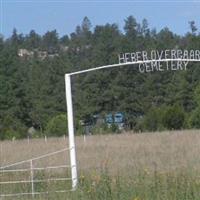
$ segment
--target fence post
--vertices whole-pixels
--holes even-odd
[[[84,138],[84,143],[86,143],[86,135],[84,133],[83,140]]]
[[[45,143],[47,143],[47,136],[45,134]]]
[[[65,74],[65,80],[66,98],[67,104],[68,128],[69,141],[70,153],[70,161],[71,167],[72,185],[72,189],[75,190],[77,186],[78,181],[77,174],[76,156],[75,146],[74,135],[74,129],[73,112],[72,96],[71,87],[71,81],[70,74]]]
[[[34,173],[33,164],[33,160],[30,160],[30,168],[31,182],[31,188],[32,198],[34,198],[34,192],[35,194],[34,187]]]

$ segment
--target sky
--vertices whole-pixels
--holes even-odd
[[[60,37],[67,34],[68,35],[75,31],[76,26],[81,24],[82,20],[86,16],[90,19],[93,28],[97,25],[103,25],[107,23],[117,23],[119,27],[123,32],[124,21],[128,16],[132,15],[136,18],[137,22],[142,22],[142,19],[147,18],[150,28],[156,28],[158,31],[167,26],[172,31],[182,36],[190,30],[188,22],[194,20],[200,32],[200,0],[193,1],[191,0],[126,0],[60,0],[0,0],[0,33],[6,38],[12,35],[13,28],[17,29],[18,33],[28,34],[30,30],[34,30],[41,35],[48,31],[56,29]]]

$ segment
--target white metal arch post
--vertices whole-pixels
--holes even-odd
[[[70,163],[71,167],[72,185],[72,189],[75,190],[77,186],[78,182],[77,172],[76,155],[75,147],[74,130],[73,110],[72,96],[71,85],[71,76],[84,73],[98,70],[103,69],[115,67],[132,65],[148,63],[155,62],[166,62],[173,61],[192,62],[199,62],[200,60],[198,59],[159,59],[157,60],[148,60],[132,62],[128,62],[124,63],[109,65],[93,68],[85,70],[83,70],[71,73],[65,74],[65,80],[66,98],[67,106],[68,126],[69,143],[70,153]]]

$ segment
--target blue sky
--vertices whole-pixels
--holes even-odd
[[[34,29],[38,34],[43,34],[47,31],[56,29],[60,36],[72,33],[77,25],[81,24],[82,19],[86,16],[89,18],[94,28],[97,25],[102,25],[106,23],[117,23],[122,31],[124,25],[124,21],[129,15],[133,15],[140,23],[144,17],[148,20],[150,28],[156,28],[158,31],[166,26],[176,33],[182,35],[189,31],[189,26],[188,21],[194,20],[200,31],[200,0],[195,1],[189,0],[146,0],[132,0],[127,1],[117,0],[70,0],[27,0],[0,0],[0,32],[6,37],[10,36],[14,27],[18,30],[18,33],[28,34],[30,30]]]

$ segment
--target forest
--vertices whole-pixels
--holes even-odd
[[[154,28],[150,28],[147,20],[143,18],[142,22],[137,22],[134,16],[128,16],[124,21],[124,27],[121,31],[116,23],[92,26],[91,22],[86,16],[72,34],[59,37],[57,30],[47,31],[44,35],[40,35],[33,30],[26,34],[19,33],[15,27],[12,34],[9,38],[0,37],[0,139],[23,138],[34,132],[32,136],[39,137],[44,134],[50,136],[60,136],[67,133],[67,125],[65,91],[64,74],[100,66],[118,63],[118,53],[156,50],[175,49],[200,50],[200,33],[194,21],[188,22],[185,35],[177,35],[165,27],[158,31]],[[101,70],[79,75],[73,76],[72,83],[76,134],[84,134],[84,122],[93,121],[93,116],[104,116],[108,113],[123,112],[126,117],[126,129],[134,132],[191,129],[200,128],[200,63],[189,62],[187,70],[177,71],[158,71],[150,73],[140,73],[137,67],[130,66]],[[116,127],[108,128],[105,123],[98,125],[94,124],[93,134],[113,132],[119,132]]]

